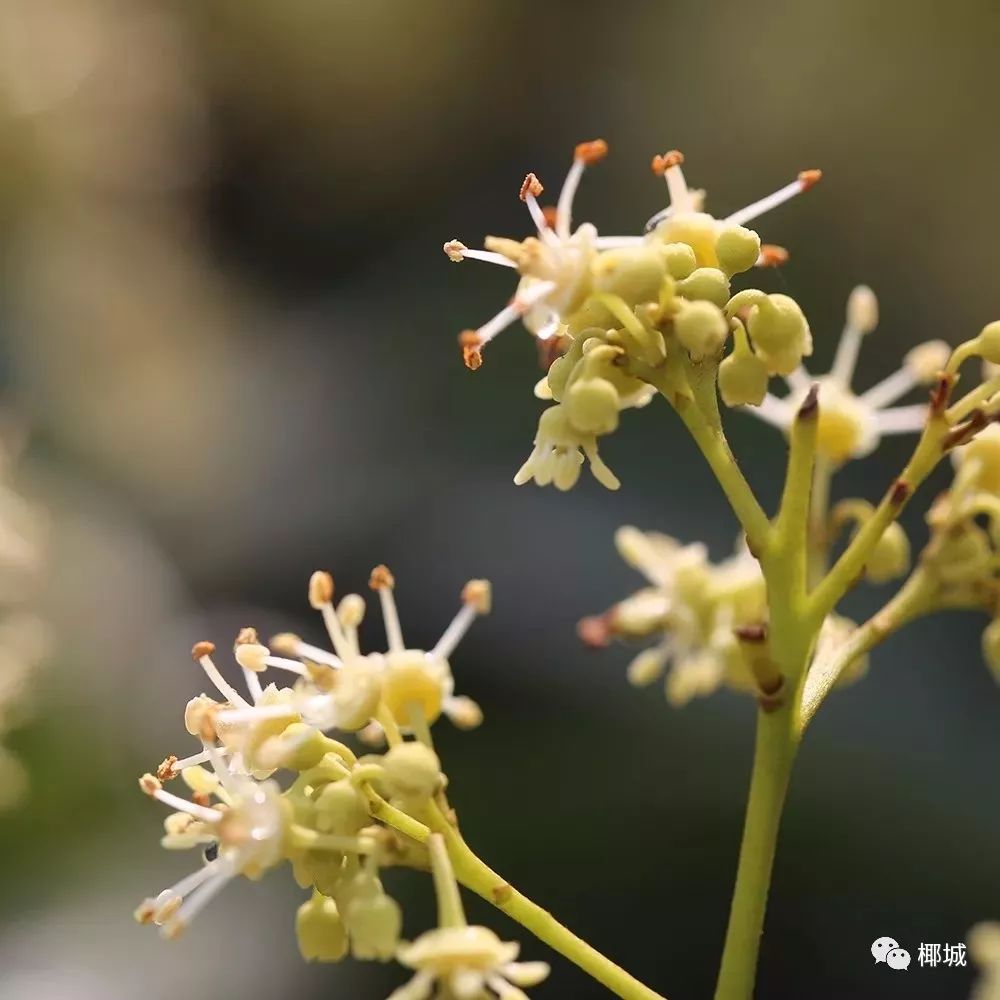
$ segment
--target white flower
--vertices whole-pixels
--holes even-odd
[[[557,335],[565,318],[580,306],[592,288],[594,263],[600,250],[643,242],[639,237],[599,237],[593,224],[585,223],[574,230],[572,226],[573,201],[585,168],[600,161],[607,153],[607,144],[600,139],[578,144],[554,211],[545,212],[536,201],[544,189],[535,174],[529,172],[521,186],[520,198],[527,205],[537,234],[522,241],[492,237],[487,237],[485,250],[470,249],[457,239],[444,243],[444,252],[453,261],[478,260],[518,270],[522,276],[512,301],[479,329],[463,331],[459,339],[468,368],[477,369],[482,361],[481,351],[493,338],[520,318],[528,330],[543,342]]]
[[[544,411],[540,418],[532,452],[514,477],[515,484],[522,485],[533,480],[540,486],[551,484],[564,491],[571,489],[577,482],[586,455],[595,478],[608,489],[617,490],[621,483],[598,454],[596,434],[584,434],[573,427],[564,406],[560,403]]]
[[[516,942],[503,942],[489,929],[481,926],[442,927],[426,932],[410,944],[401,946],[397,955],[401,964],[417,971],[412,980],[392,993],[389,1000],[427,1000],[432,996],[462,1000],[478,1000],[487,989],[503,1000],[523,1000],[525,995],[519,987],[530,987],[542,981],[549,974],[549,966],[543,962],[516,963],[519,947]]]
[[[620,602],[603,615],[581,622],[580,635],[592,645],[603,645],[613,636],[640,638],[661,634],[660,642],[638,654],[627,669],[630,683],[645,687],[666,674],[666,695],[671,704],[681,706],[696,696],[709,694],[723,684],[750,690],[753,681],[744,667],[734,629],[741,625],[762,623],[766,615],[765,586],[758,562],[743,545],[733,556],[716,565],[709,562],[707,549],[701,544],[682,545],[668,536],[626,526],[616,532],[616,544],[623,558],[646,577],[650,585]]]
[[[241,727],[258,727],[270,721],[286,725],[300,719],[318,730],[365,731],[370,738],[381,724],[371,722],[383,707],[404,731],[412,731],[413,726],[430,725],[443,713],[459,728],[472,728],[480,723],[483,713],[472,699],[454,694],[455,682],[448,659],[475,619],[490,610],[490,585],[484,580],[470,580],[462,591],[462,606],[433,648],[426,651],[405,646],[394,595],[395,582],[387,567],[379,566],[372,572],[369,586],[379,594],[387,638],[387,651],[362,654],[357,631],[364,614],[364,600],[357,594],[346,595],[335,609],[332,577],[326,572],[314,573],[309,585],[310,604],[321,613],[335,652],[327,651],[288,633],[277,636],[270,643],[292,657],[274,656],[269,648],[253,642],[237,647],[237,658],[253,687],[254,702],[250,704],[224,682],[209,660],[201,664],[230,705],[216,715],[215,723],[238,734]],[[299,674],[294,689],[262,691],[255,669],[275,668]],[[268,743],[266,749],[273,754],[283,748],[292,753],[310,734],[303,732],[287,745]],[[411,717],[417,709],[420,719]]]
[[[724,230],[741,227],[812,187],[822,178],[821,170],[801,171],[796,179],[768,196],[719,220],[703,211],[705,191],[689,189],[682,168],[685,156],[676,149],[663,155],[654,157],[652,165],[654,172],[664,177],[668,190],[670,204],[648,220],[644,228],[646,232],[667,243],[687,243],[694,251],[700,267],[720,267],[717,241]],[[776,246],[761,246],[756,261],[757,266],[774,266],[787,260],[787,252]],[[752,258],[745,266],[755,263]],[[741,265],[736,270],[747,269]]]
[[[917,346],[907,353],[901,368],[858,396],[852,389],[851,384],[862,339],[876,327],[877,307],[874,295],[866,286],[853,289],[848,303],[846,324],[829,374],[813,378],[802,366],[785,378],[790,392],[781,399],[768,393],[760,407],[751,407],[748,411],[787,432],[810,388],[814,383],[819,385],[819,422],[817,448],[820,455],[835,464],[870,454],[878,445],[882,436],[920,431],[926,420],[926,404],[891,406],[916,386],[930,382],[946,362],[951,349],[942,341],[930,341]]]
[[[232,771],[216,746],[209,745],[206,751],[213,768],[212,774],[194,766],[182,772],[198,801],[191,801],[165,791],[160,780],[149,773],[140,780],[140,785],[147,794],[179,811],[168,817],[167,838],[172,838],[171,847],[210,845],[203,865],[154,897],[144,901],[136,911],[136,919],[144,923],[153,922],[162,927],[164,936],[172,938],[180,934],[190,922],[232,878],[240,874],[256,879],[284,857],[283,846],[290,813],[277,784],[272,781],[260,782]],[[213,795],[219,800],[217,805],[207,805]],[[191,817],[186,824],[179,816]]]

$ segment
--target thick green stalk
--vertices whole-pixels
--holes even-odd
[[[790,724],[790,706],[784,706],[776,712],[759,711],[753,767],[737,874],[715,1000],[748,1000],[752,997],[760,943],[781,815],[797,745]]]

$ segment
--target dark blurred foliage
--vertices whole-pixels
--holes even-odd
[[[158,851],[159,814],[136,792],[134,776],[181,746],[180,707],[201,683],[185,652],[195,638],[224,638],[248,621],[320,635],[304,603],[309,571],[329,566],[345,589],[361,588],[376,561],[393,566],[409,642],[432,643],[468,576],[492,577],[497,606],[454,657],[461,688],[484,703],[487,724],[473,735],[442,731],[440,743],[468,839],[500,872],[671,1000],[710,997],[735,867],[754,721],[750,702],[726,693],[680,711],[624,683],[625,650],[592,655],[578,648],[573,623],[636,585],[610,544],[621,522],[707,540],[717,558],[729,552],[736,528],[707,470],[665,406],[630,414],[603,452],[625,485],[612,496],[588,479],[569,496],[510,484],[534,434],[536,353],[523,331],[503,335],[475,376],[462,369],[453,337],[498,309],[510,292],[509,276],[444,259],[442,241],[527,231],[516,189],[527,168],[557,187],[575,141],[603,135],[613,155],[585,178],[577,211],[607,232],[635,231],[665,198],[647,165],[652,152],[683,148],[690,178],[724,214],[816,165],[826,174],[818,189],[761,222],[764,239],[790,247],[790,264],[759,281],[797,297],[811,317],[820,372],[830,360],[850,287],[865,280],[880,294],[883,327],[864,347],[860,378],[876,382],[916,340],[966,338],[997,315],[996,55],[1000,15],[994,2],[685,3],[367,2],[220,0],[164,5],[147,0],[8,0],[0,11],[0,198],[4,264],[0,318],[9,395],[34,427],[28,480],[54,520],[51,614],[64,631],[59,655],[40,682],[41,717],[16,740],[34,773],[30,801],[0,825],[0,998],[50,998],[386,996],[400,970],[300,966],[290,923],[298,894],[284,872],[232,889],[183,941],[167,947],[129,921],[134,904],[184,871],[189,861]],[[977,618],[923,621],[879,651],[870,678],[831,699],[809,733],[789,797],[761,962],[759,998],[964,998],[970,970],[874,967],[868,947],[889,934],[915,953],[919,942],[960,942],[976,920],[1000,916],[995,768],[1000,696],[979,658]],[[771,429],[734,414],[731,439],[766,502],[773,502],[785,448]],[[837,493],[876,497],[907,456],[907,442],[894,439],[840,477]],[[537,997],[600,997],[603,992],[559,959]],[[429,886],[404,874],[408,934],[430,920]],[[474,912],[537,958],[545,951],[485,906]],[[885,593],[852,594],[847,613],[864,617]],[[905,523],[920,540],[919,501]]]

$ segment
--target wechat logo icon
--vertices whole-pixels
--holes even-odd
[[[896,970],[905,970],[909,967],[911,960],[909,952],[902,948],[896,940],[890,937],[880,937],[874,941],[871,947],[871,951],[876,963],[884,963],[890,968]]]

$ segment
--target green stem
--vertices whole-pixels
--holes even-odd
[[[548,912],[523,895],[476,856],[455,828],[432,801],[427,808],[428,826],[389,804],[365,784],[364,790],[369,799],[369,809],[373,817],[420,843],[426,844],[433,831],[443,835],[455,874],[460,883],[499,909],[623,1000],[666,1000],[649,988],[565,927]]]
[[[798,744],[789,726],[790,714],[788,705],[770,714],[762,710],[758,714],[755,753],[737,874],[715,1000],[751,1000],[761,937],[782,808]]]
[[[565,927],[548,912],[512,887],[473,853],[455,831],[449,841],[449,848],[458,878],[462,883],[505,913],[524,927],[540,940],[568,959],[622,1000],[665,1000],[661,996],[638,980]]]

